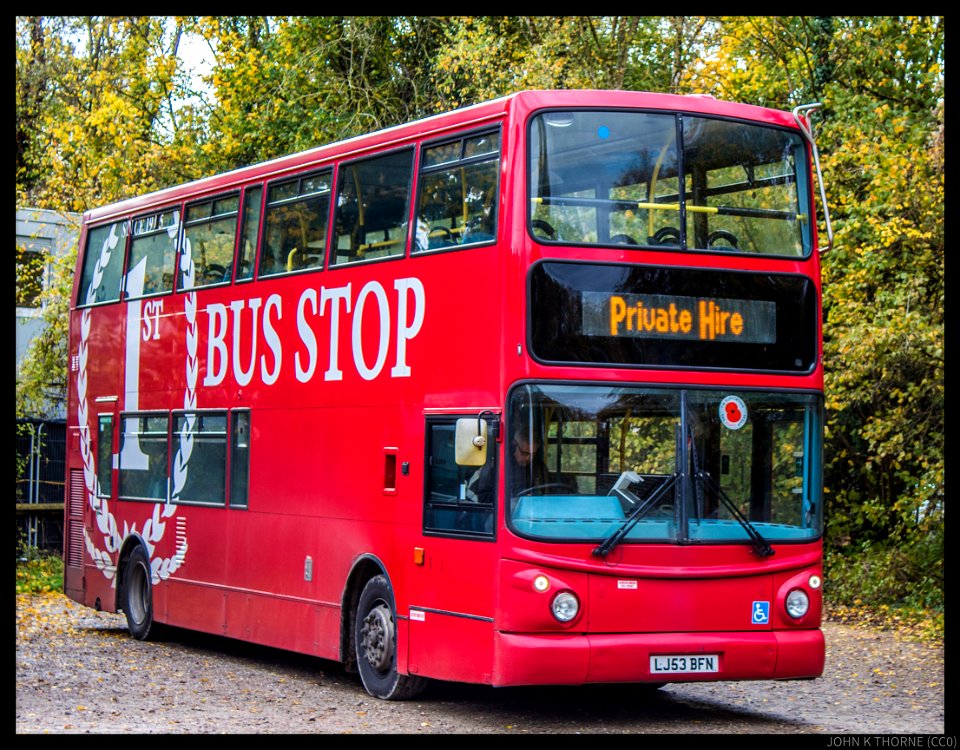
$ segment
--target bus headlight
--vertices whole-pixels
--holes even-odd
[[[788,593],[785,602],[785,609],[790,616],[796,619],[800,619],[807,613],[809,606],[809,596],[801,589],[794,589]]]
[[[551,603],[551,610],[554,617],[560,622],[564,623],[572,621],[577,615],[579,611],[579,602],[576,596],[570,592],[565,591],[557,594],[553,599]]]

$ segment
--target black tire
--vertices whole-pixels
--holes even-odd
[[[359,598],[354,627],[354,635],[357,664],[363,686],[372,696],[385,700],[405,700],[413,698],[420,694],[428,683],[424,678],[408,675],[400,675],[397,669],[396,621],[392,588],[384,575],[378,575],[367,582]]]
[[[148,640],[157,636],[160,627],[153,621],[152,576],[150,563],[144,548],[139,545],[132,552],[124,568],[121,607],[125,613],[129,633],[138,640]]]

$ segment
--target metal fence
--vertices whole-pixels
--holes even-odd
[[[61,553],[63,545],[64,487],[66,440],[66,424],[62,421],[50,421],[31,419],[18,419],[16,433],[16,486],[17,550],[19,555],[24,545],[48,552]]]

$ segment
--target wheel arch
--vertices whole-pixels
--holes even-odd
[[[382,574],[390,585],[391,598],[394,598],[393,585],[385,565],[375,554],[367,553],[361,555],[355,560],[347,577],[341,599],[339,658],[348,672],[356,672],[356,655],[354,629],[357,607],[361,592],[368,581]],[[390,603],[396,612],[396,604],[395,600]]]

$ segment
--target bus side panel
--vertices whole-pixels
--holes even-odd
[[[337,659],[339,654],[340,596],[350,561],[342,547],[332,540],[355,536],[344,530],[343,522],[282,514],[273,509],[267,512],[254,511],[255,504],[264,505],[266,498],[261,498],[247,511],[231,512],[227,577],[230,587],[228,601],[226,634],[231,637],[303,652],[330,659]]]
[[[339,609],[329,605],[287,600],[268,593],[259,594],[231,591],[226,599],[227,636],[268,646],[285,649],[329,659],[337,659],[336,640],[336,628],[338,624]]]
[[[472,619],[448,613],[415,610],[408,623],[409,631],[409,654],[408,669],[410,673],[437,679],[470,683],[490,684],[492,679],[491,668],[493,661],[493,623],[488,620]]]

